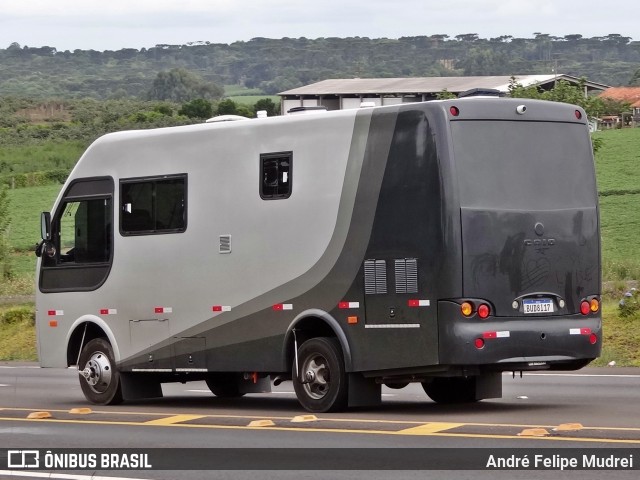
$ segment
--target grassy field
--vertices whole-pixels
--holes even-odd
[[[237,104],[241,105],[252,106],[260,100],[263,99],[270,99],[275,103],[273,104],[279,105],[280,101],[280,97],[276,96],[260,95],[242,95],[240,96],[236,96],[228,97],[232,100]]]
[[[596,364],[605,365],[612,361],[619,365],[640,366],[640,313],[627,318],[619,317],[618,302],[630,281],[640,280],[640,205],[640,128],[600,132],[595,135],[604,141],[596,156],[596,166],[600,200],[602,236],[603,279],[614,286],[606,289],[610,292],[605,299],[603,312],[605,337],[603,354]],[[50,210],[61,186],[53,185],[9,190],[11,220],[9,243],[16,251],[12,258],[13,279],[0,283],[0,297],[33,294],[35,259],[32,248],[39,239],[39,212]],[[0,322],[0,359],[35,358],[34,329],[27,319],[9,323]],[[79,153],[73,152],[74,158],[79,158]]]

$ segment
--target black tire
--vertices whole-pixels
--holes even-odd
[[[434,402],[445,404],[468,403],[477,402],[476,393],[476,377],[437,377],[429,381],[423,382],[422,385],[425,392]]]
[[[116,366],[112,347],[106,339],[102,338],[97,338],[88,342],[82,350],[79,361],[80,385],[86,399],[92,403],[100,405],[107,405],[118,404],[123,401],[120,374]]]
[[[347,406],[348,394],[347,376],[345,372],[344,361],[341,348],[336,338],[319,337],[308,340],[301,345],[298,351],[299,375],[296,375],[295,358],[293,363],[292,378],[295,392],[299,402],[308,412],[319,413],[344,410]]]
[[[206,378],[206,383],[211,392],[216,396],[220,398],[238,398],[246,394],[240,392],[239,388],[237,375],[233,374],[214,374]]]

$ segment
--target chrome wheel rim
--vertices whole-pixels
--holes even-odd
[[[91,390],[97,393],[104,393],[108,388],[111,383],[112,377],[112,369],[108,356],[101,352],[94,352],[85,365],[84,369],[80,373],[85,379]]]
[[[330,385],[330,371],[327,360],[321,355],[317,354],[308,358],[305,362],[302,369],[303,375],[303,386],[306,393],[310,398],[317,399],[323,399],[328,392]]]

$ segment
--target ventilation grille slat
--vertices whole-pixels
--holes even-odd
[[[413,258],[414,259],[395,259],[395,277],[396,293],[400,294],[409,293],[418,293],[418,282],[417,259]]]
[[[226,254],[231,253],[231,235],[220,235],[219,238],[219,253],[222,254]]]
[[[365,284],[365,294],[369,295],[374,294],[382,294],[387,293],[386,262],[383,260],[366,260],[364,264]]]

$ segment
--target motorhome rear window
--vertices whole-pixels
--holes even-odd
[[[477,121],[451,122],[455,160],[461,206],[474,208],[525,209],[579,208],[594,205],[595,179],[593,173],[593,160],[590,140],[583,124],[554,122],[492,121]]]
[[[128,179],[121,181],[120,188],[120,230],[123,235],[137,235],[171,233],[179,233],[185,231],[186,227],[186,174],[177,176]]]
[[[260,154],[260,194],[261,198],[266,200],[287,198],[291,195],[292,189],[292,152],[282,152],[278,153]]]

